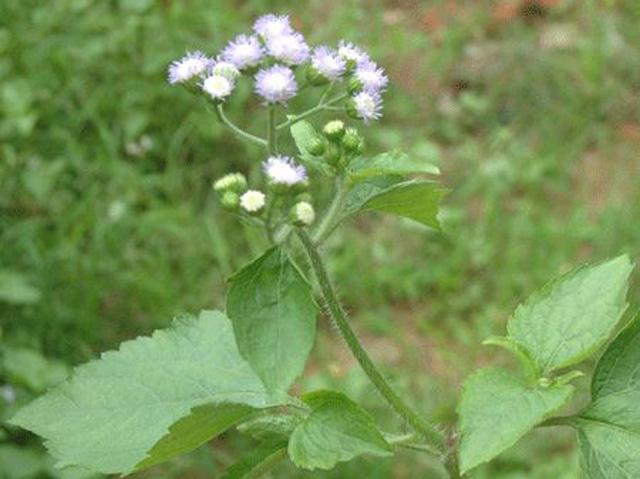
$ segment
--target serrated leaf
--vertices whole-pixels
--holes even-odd
[[[259,258],[243,268],[230,279],[231,284],[227,299],[227,312],[233,324],[236,339],[240,353],[248,361],[270,391],[286,391],[302,372],[315,339],[317,308],[309,284],[283,251],[277,247],[269,250]]]
[[[312,412],[294,431],[290,438],[288,450],[290,458],[299,467],[307,469],[330,469],[340,462],[347,461],[363,454],[370,454],[378,456],[391,456],[391,448],[377,428],[372,418],[361,408],[342,393],[331,391],[319,391],[304,396],[303,400],[312,408]]]
[[[417,174],[421,173],[426,174],[438,175],[440,171],[435,165],[416,158],[400,151],[391,151],[369,158],[362,157],[354,159],[349,166],[349,176],[354,180],[359,180],[375,176],[398,175]]]
[[[58,460],[61,467],[74,465],[98,472],[127,474],[161,457],[166,459],[174,452],[186,450],[207,439],[198,430],[196,442],[190,430],[186,435],[178,423],[193,414],[202,419],[201,412],[212,413],[213,409],[196,409],[205,405],[236,405],[251,408],[261,408],[274,405],[277,401],[267,393],[263,384],[238,352],[229,320],[221,312],[205,311],[197,318],[184,318],[175,322],[172,328],[156,332],[150,337],[144,337],[123,343],[118,351],[104,353],[100,359],[77,368],[70,380],[23,408],[12,420],[13,424],[28,429],[45,438],[48,449]],[[207,424],[218,423],[208,416]],[[220,428],[215,426],[210,432],[218,432]]]
[[[228,468],[220,479],[254,479],[262,476],[262,474],[270,469],[273,465],[286,457],[287,444],[286,440],[281,442],[265,443],[256,448],[242,459]]]
[[[517,308],[508,325],[509,336],[526,349],[541,371],[550,371],[576,364],[591,355],[606,342],[627,307],[625,299],[628,286],[628,279],[633,267],[628,256],[621,256],[612,260],[592,266],[578,268],[550,282]]]
[[[592,402],[580,415],[580,419],[576,421],[583,469],[589,478],[610,479],[640,477],[640,411],[638,407],[640,402],[640,320],[639,314],[616,338],[609,346],[599,361],[592,382]]]
[[[293,431],[304,418],[299,415],[276,413],[272,414],[265,414],[250,420],[239,426],[238,430],[243,433],[247,434],[259,440],[269,442],[274,442],[282,440],[287,440]]]
[[[575,389],[570,385],[542,387],[537,385],[531,385],[521,378],[505,370],[498,368],[486,368],[478,371],[468,378],[464,383],[461,401],[458,410],[460,418],[459,423],[460,439],[459,456],[461,473],[464,473],[477,466],[490,460],[513,445],[534,427],[567,403]]]
[[[327,164],[323,161],[321,157],[317,157],[309,153],[308,149],[312,141],[319,136],[313,127],[309,122],[303,120],[295,123],[290,127],[290,131],[299,152],[299,159],[306,165],[316,169],[317,170],[326,175],[330,174],[331,170]]]
[[[345,214],[352,214],[364,210],[372,210],[390,213],[408,218],[439,231],[440,227],[437,216],[441,199],[448,192],[432,182],[415,180],[402,182],[396,182],[397,177],[380,177],[358,184],[348,195],[345,208]]]

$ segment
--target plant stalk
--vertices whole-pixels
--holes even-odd
[[[343,177],[338,177],[336,180],[333,198],[332,202],[326,212],[320,224],[313,234],[313,242],[317,245],[321,244],[331,233],[333,231],[337,217],[341,211],[348,191]]]
[[[278,151],[277,138],[276,125],[275,121],[276,111],[276,105],[270,105],[268,110],[267,125],[267,148],[269,155],[276,155]]]
[[[328,107],[350,96],[346,93],[333,98],[325,103],[322,102],[314,107],[299,114],[291,118],[277,126],[276,129],[279,130],[287,128],[294,124],[315,114],[326,109]]]
[[[446,450],[445,437],[433,426],[409,407],[394,390],[375,365],[355,334],[346,318],[346,314],[336,295],[335,291],[316,246],[306,232],[302,229],[297,229],[296,232],[310,261],[331,317],[355,358],[376,388],[396,413],[410,425],[431,444],[444,454]]]
[[[234,124],[227,118],[221,105],[219,104],[215,106],[215,111],[217,115],[219,120],[234,132],[237,136],[255,144],[265,147],[267,146],[267,141],[263,139],[249,133],[241,129]]]

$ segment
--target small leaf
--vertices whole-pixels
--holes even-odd
[[[640,314],[623,330],[609,346],[599,361],[592,382],[592,403],[580,414],[580,418],[576,422],[581,453],[583,471],[591,478],[602,479],[621,479],[640,477],[640,411],[638,407],[640,403],[640,339]]]
[[[495,368],[485,368],[476,372],[465,381],[458,412],[460,416],[459,427],[461,437],[459,450],[460,466],[462,473],[492,459],[513,445],[535,426],[566,404],[575,389],[569,385],[554,385],[547,387],[527,384],[524,380],[503,369]]]
[[[345,214],[351,214],[361,210],[373,210],[395,214],[411,219],[439,231],[440,227],[437,216],[441,199],[448,192],[429,181],[416,181],[396,182],[394,177],[379,177],[356,186],[348,195],[345,210]]]
[[[285,253],[280,248],[272,248],[259,258],[243,268],[230,279],[231,285],[227,299],[227,311],[232,321],[236,339],[240,353],[248,361],[270,391],[286,391],[302,372],[315,339],[317,308],[313,298],[310,286]]]
[[[372,418],[360,407],[341,393],[330,391],[319,391],[304,395],[303,399],[314,411],[294,431],[289,442],[289,456],[297,466],[307,469],[330,469],[340,462],[350,460],[362,454],[370,454],[378,456],[390,456],[392,450],[376,426]]]
[[[509,336],[527,350],[542,372],[546,372],[570,366],[580,362],[595,352],[608,338],[626,309],[627,305],[625,298],[628,287],[628,279],[633,267],[627,256],[620,256],[610,261],[589,267],[581,267],[547,284],[518,307],[508,325]]]
[[[241,460],[229,467],[220,479],[252,479],[260,477],[272,467],[274,463],[278,462],[286,457],[287,443],[285,440],[280,442],[268,443],[263,444],[256,448]]]
[[[323,161],[321,157],[317,157],[309,153],[308,149],[312,141],[319,136],[313,127],[309,122],[303,120],[295,123],[290,127],[290,131],[299,152],[299,159],[306,165],[311,167],[328,176],[331,172],[330,167]]]
[[[205,311],[197,318],[185,318],[175,322],[172,328],[154,333],[152,337],[144,337],[123,343],[118,351],[104,353],[100,359],[76,368],[71,379],[25,407],[12,420],[13,424],[30,430],[44,437],[49,450],[59,461],[58,466],[79,466],[97,472],[126,474],[195,447],[238,419],[238,415],[250,408],[261,408],[274,405],[276,401],[267,393],[261,381],[239,354],[229,320],[221,312]],[[202,428],[187,431],[180,420],[192,423],[196,420],[202,421]],[[205,405],[222,407],[198,408]]]
[[[391,151],[376,156],[372,158],[367,158],[361,157],[353,160],[349,167],[349,176],[354,180],[359,180],[375,176],[417,174],[419,173],[437,175],[440,173],[439,169],[433,164],[420,160],[401,151]]]
[[[239,431],[249,435],[261,441],[274,442],[281,440],[287,440],[293,431],[302,420],[302,416],[290,414],[277,414],[265,414],[244,423],[238,427]]]

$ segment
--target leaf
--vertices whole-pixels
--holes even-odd
[[[330,469],[340,462],[350,460],[362,454],[370,454],[378,456],[391,456],[391,448],[377,428],[372,418],[361,408],[342,393],[331,391],[319,391],[304,396],[303,400],[312,408],[312,412],[294,431],[290,438],[288,450],[290,458],[297,466],[307,469]]]
[[[536,425],[565,405],[575,390],[571,385],[542,387],[537,385],[530,385],[522,379],[505,370],[498,368],[486,368],[478,371],[468,378],[464,383],[461,401],[458,409],[459,415],[460,444],[459,451],[460,467],[463,474],[473,468],[490,460],[513,445]]]
[[[39,290],[32,286],[24,275],[10,271],[0,270],[0,302],[5,302],[15,304],[29,304],[34,303],[40,300],[41,294]]]
[[[435,183],[428,181],[419,181],[415,180],[403,182],[395,182],[395,177],[381,177],[373,181],[369,181],[359,185],[350,192],[347,199],[345,213],[351,214],[361,210],[375,210],[390,213],[409,218],[439,231],[440,227],[437,216],[441,199],[447,191],[439,187]]]
[[[2,364],[3,368],[11,382],[22,385],[34,392],[40,393],[45,391],[49,387],[57,385],[63,381],[68,377],[69,371],[66,365],[59,361],[46,358],[36,351],[24,348],[5,346],[0,349],[2,353]]]
[[[375,176],[398,175],[415,174],[419,173],[436,175],[440,174],[439,168],[430,163],[420,160],[401,151],[391,151],[369,158],[360,157],[352,161],[349,167],[349,176],[354,180],[359,180]]]
[[[314,301],[310,286],[285,253],[280,248],[271,248],[259,258],[243,268],[230,279],[231,286],[227,298],[227,311],[232,322],[238,347],[242,356],[248,361],[270,391],[286,391],[302,372],[315,339],[317,307]]]
[[[628,287],[628,278],[633,267],[628,256],[621,256],[612,260],[589,267],[578,268],[552,281],[535,293],[524,303],[518,307],[508,325],[509,336],[527,350],[530,356],[542,371],[550,371],[566,367],[580,362],[595,352],[608,338],[626,309],[627,305],[625,298]]]
[[[262,415],[246,422],[239,426],[238,430],[243,433],[248,434],[257,439],[263,441],[274,442],[282,440],[287,440],[293,431],[302,419],[299,415],[276,413]]]
[[[221,312],[205,311],[197,318],[191,317],[176,321],[172,328],[156,332],[150,337],[144,337],[123,343],[118,351],[104,353],[100,359],[77,368],[71,379],[21,410],[12,420],[13,424],[28,429],[45,438],[48,449],[59,461],[58,466],[76,465],[97,472],[127,474],[195,447],[219,432],[245,409],[272,406],[276,401],[267,392],[257,376],[240,356],[234,341],[231,324]],[[187,432],[183,426],[185,421],[202,423],[198,430]]]
[[[309,122],[303,120],[295,123],[290,127],[290,131],[299,152],[299,157],[302,162],[326,175],[331,175],[331,168],[322,160],[322,157],[317,157],[309,153],[308,149],[312,141],[319,136],[313,127]]]
[[[633,478],[640,477],[640,411],[638,407],[640,402],[640,318],[638,314],[635,319],[623,330],[609,346],[599,361],[592,382],[592,403],[580,413],[580,418],[576,422],[583,469],[589,478],[604,479]]]
[[[0,445],[0,478],[5,479],[32,479],[37,477],[45,471],[47,458],[43,450],[42,452],[27,448],[8,444],[6,445]]]
[[[262,444],[238,462],[232,465],[223,475],[220,479],[252,479],[262,477],[263,473],[268,471],[273,465],[286,457],[287,443],[285,440],[280,442]]]

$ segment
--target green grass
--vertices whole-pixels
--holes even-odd
[[[566,1],[537,21],[516,18],[500,24],[480,2],[458,1],[460,11],[434,32],[426,29],[423,15],[447,2],[311,1],[300,7],[283,1],[180,0],[63,0],[56,2],[5,0],[0,4],[0,273],[0,278],[15,277],[32,295],[8,301],[0,288],[0,325],[5,343],[28,346],[75,365],[128,338],[168,324],[174,314],[224,305],[225,277],[261,251],[265,240],[239,226],[217,206],[209,187],[214,178],[235,168],[256,176],[260,152],[231,138],[204,106],[165,83],[166,64],[190,48],[215,53],[237,30],[245,30],[256,15],[272,10],[292,12],[297,25],[316,42],[344,37],[368,45],[393,78],[383,121],[367,131],[370,152],[397,147],[439,163],[445,185],[452,189],[441,214],[445,234],[435,234],[407,222],[374,214],[362,216],[338,232],[324,251],[356,327],[403,390],[438,420],[455,420],[451,405],[459,383],[472,368],[493,358],[506,363],[506,356],[478,345],[487,336],[500,333],[515,304],[548,279],[578,263],[598,260],[625,251],[639,259],[640,175],[640,83],[640,9],[635,1]],[[363,402],[387,428],[396,425],[325,325],[303,386],[335,385]],[[567,437],[535,435],[474,478],[541,478],[567,472],[574,457]],[[151,470],[144,477],[206,477],[238,456],[248,443],[232,434],[214,443],[224,451],[212,457],[206,449],[164,468]],[[392,462],[362,460],[313,477],[363,477],[413,477],[413,471],[434,468],[427,458],[407,454]],[[229,115],[255,131],[257,103],[247,85],[233,100]],[[565,33],[565,47],[545,47],[554,32]],[[636,307],[640,302],[640,282],[636,274],[630,296]],[[299,477],[285,464],[272,477]]]

